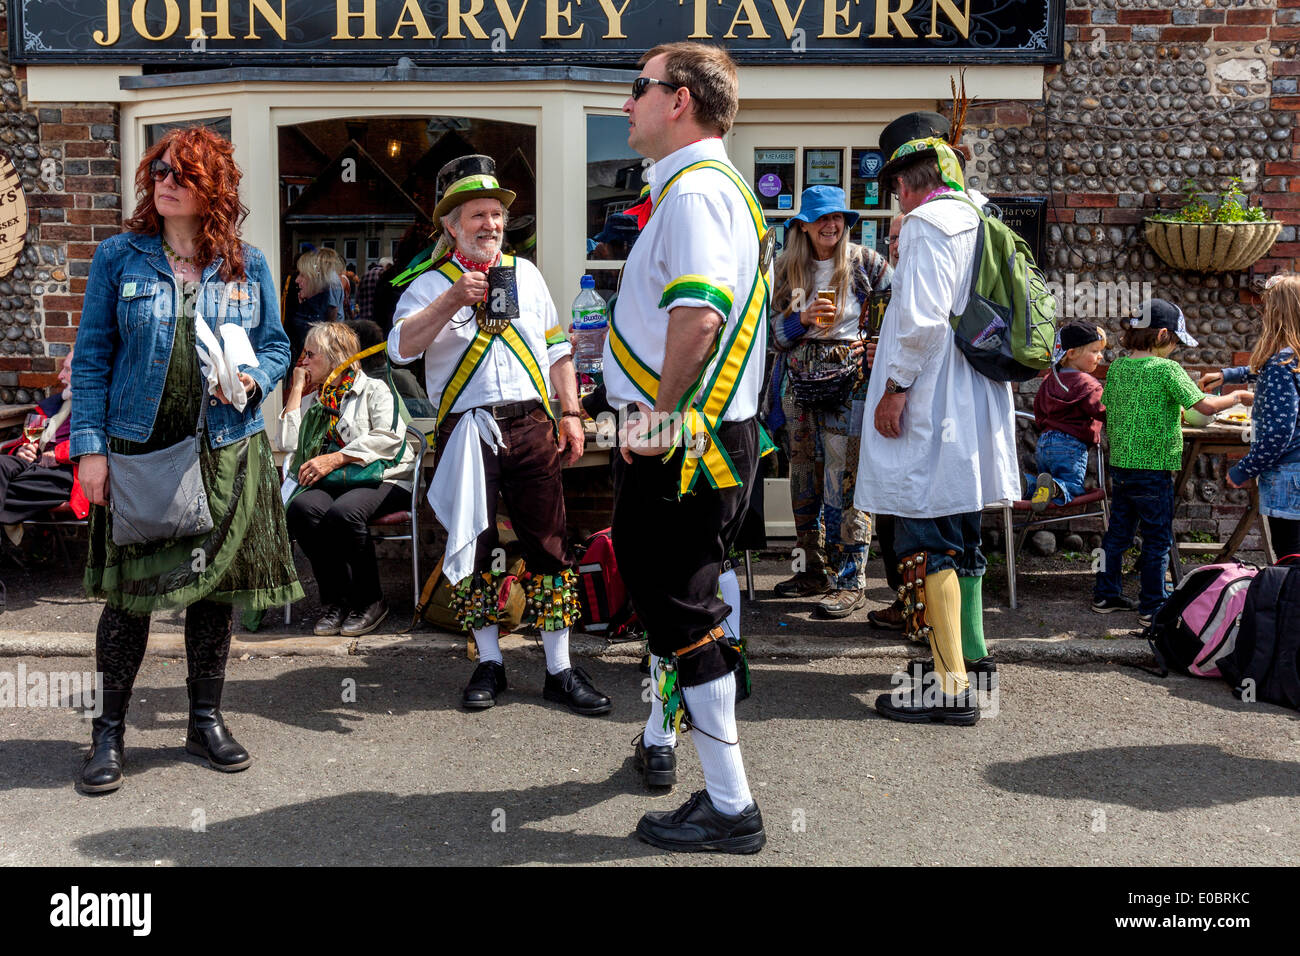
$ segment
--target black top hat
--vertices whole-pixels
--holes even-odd
[[[940,114],[933,112],[920,111],[907,114],[891,122],[880,134],[879,147],[887,161],[879,174],[879,178],[886,181],[907,166],[917,161],[935,157],[935,150],[931,148],[919,150],[895,160],[894,155],[904,144],[912,141],[934,137],[948,139],[951,127],[949,120]]]
[[[433,213],[433,219],[436,224],[455,207],[474,198],[497,198],[506,208],[513,202],[516,194],[512,191],[501,188],[495,177],[496,163],[491,157],[480,154],[473,154],[452,159],[440,169],[436,177],[436,188],[439,199]]]

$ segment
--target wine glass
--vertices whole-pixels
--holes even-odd
[[[45,416],[38,412],[33,412],[26,415],[23,430],[26,441],[36,446],[38,451],[41,436],[44,430],[46,421]]]

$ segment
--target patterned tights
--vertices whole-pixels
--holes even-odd
[[[105,688],[128,690],[132,688],[147,647],[150,615],[139,615],[106,605],[98,623],[96,638],[96,665],[103,674]],[[199,600],[186,609],[185,640],[188,675],[191,680],[224,676],[233,628],[233,609],[231,605]]]

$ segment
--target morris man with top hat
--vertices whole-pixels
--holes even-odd
[[[528,260],[501,254],[508,209],[516,195],[498,183],[492,158],[474,154],[444,165],[437,178],[439,199],[432,217],[441,239],[399,301],[388,341],[389,358],[402,365],[424,356],[427,394],[437,411],[437,461],[428,501],[449,535],[442,569],[454,589],[456,614],[477,645],[479,663],[462,695],[465,709],[491,708],[507,685],[498,632],[498,599],[506,569],[495,526],[499,495],[504,499],[525,559],[526,621],[539,627],[546,656],[545,699],[560,702],[581,715],[607,714],[613,705],[568,658],[569,627],[577,618],[576,578],[567,544],[561,466],[578,460],[585,446],[571,349],[541,272]],[[561,412],[554,413],[548,393],[557,395]]]

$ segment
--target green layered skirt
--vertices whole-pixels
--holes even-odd
[[[252,610],[266,610],[304,597],[293,562],[277,471],[265,431],[215,450],[204,441],[199,461],[214,528],[203,535],[120,547],[112,542],[112,513],[104,506],[93,506],[89,516],[89,548],[84,583],[87,593],[129,613],[147,614],[155,610],[183,608],[199,600],[228,603]],[[110,449],[116,454],[138,454],[165,448],[195,434],[200,409],[207,396],[198,363],[192,322],[178,321],[164,390],[150,440],[138,443],[110,437]]]

